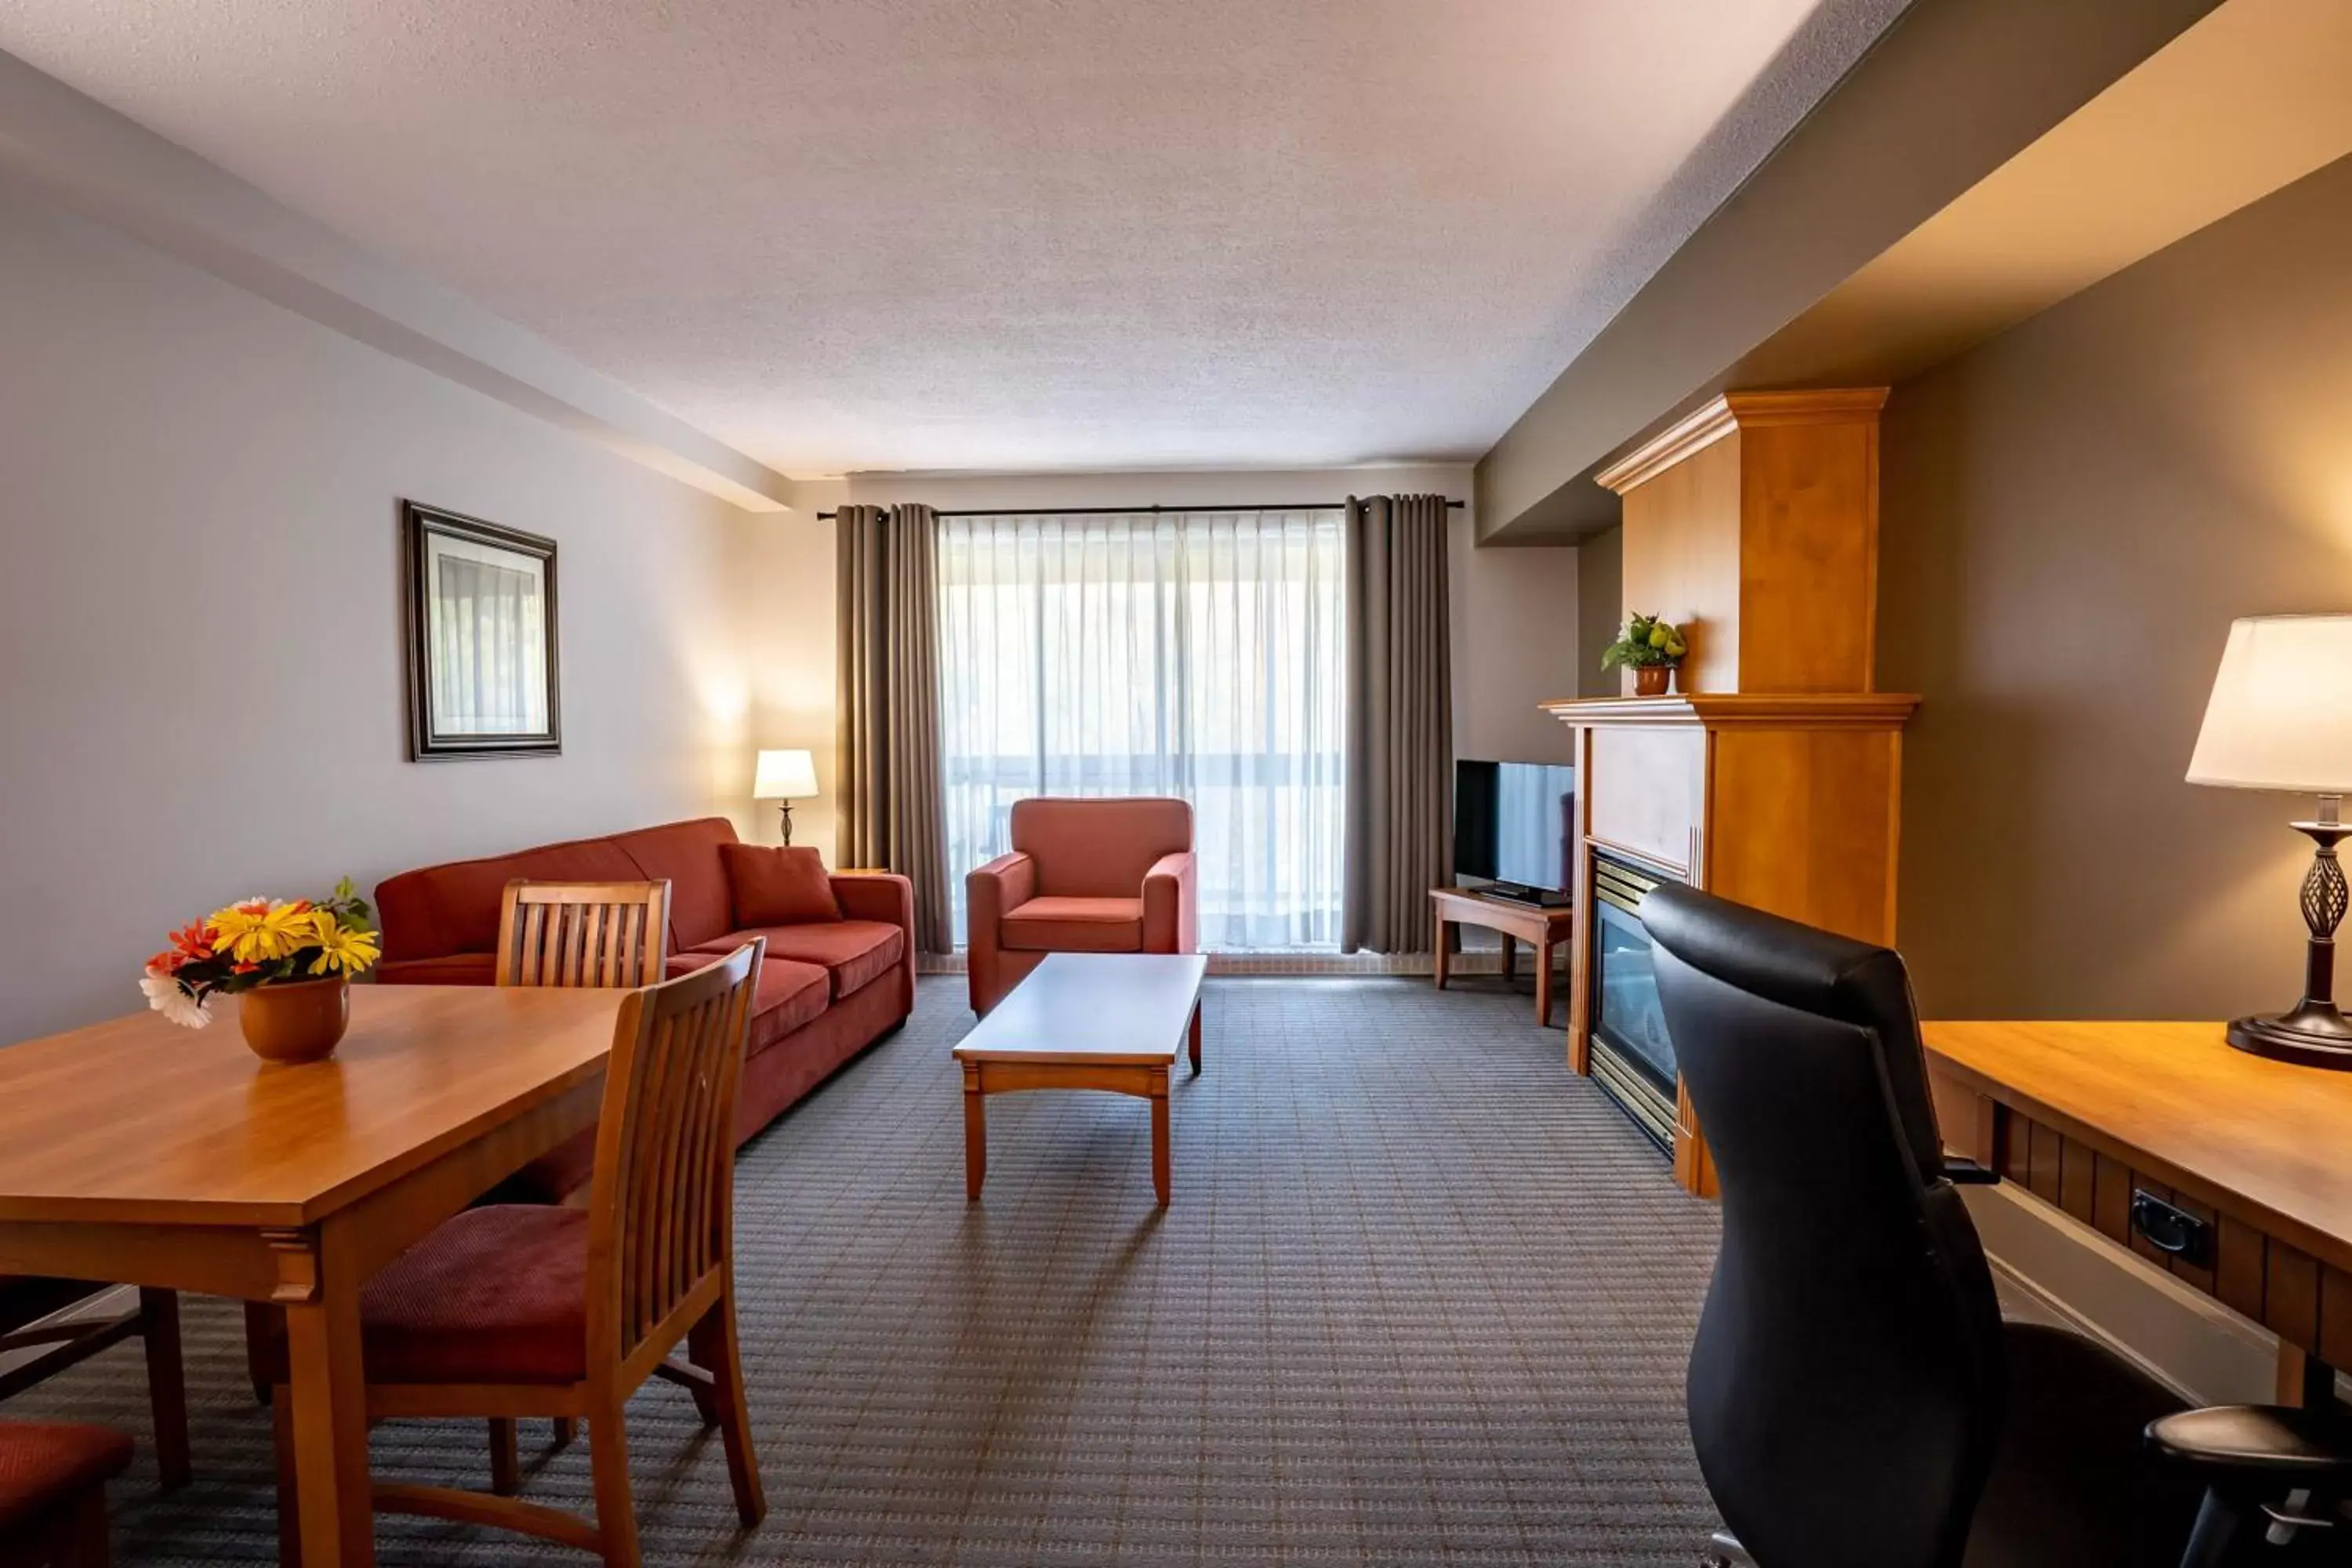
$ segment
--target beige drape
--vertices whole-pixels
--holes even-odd
[[[948,952],[952,947],[941,803],[937,622],[937,519],[929,507],[844,505],[837,513],[839,724],[839,864],[886,868],[907,875],[913,883],[918,948],[928,952]]]
[[[1428,890],[1451,878],[1451,791],[1453,769],[1445,502],[1439,495],[1348,499],[1346,509],[1349,735],[1346,796],[1346,864],[1341,945],[1348,952],[1417,952],[1432,951],[1433,931]]]

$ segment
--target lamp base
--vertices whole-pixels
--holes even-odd
[[[2336,1070],[2352,1070],[2352,1022],[2332,1004],[2306,999],[2295,1008],[2283,1015],[2240,1018],[2229,1024],[2225,1037],[2231,1047],[2260,1056]]]

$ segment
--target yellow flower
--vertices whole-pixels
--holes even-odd
[[[264,963],[286,958],[310,943],[314,932],[314,912],[307,901],[289,903],[253,899],[215,910],[206,921],[215,933],[215,946],[240,963]]]
[[[353,975],[372,967],[380,956],[377,933],[343,925],[332,913],[322,910],[313,916],[313,942],[320,952],[310,966],[310,973],[323,975],[336,971]]]

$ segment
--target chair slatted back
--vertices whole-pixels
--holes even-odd
[[[502,900],[496,975],[498,985],[632,988],[661,983],[666,975],[669,882],[556,882],[517,879],[507,884]]]
[[[730,1262],[732,1228],[733,1121],[764,938],[754,938],[724,960],[630,995],[623,1005],[607,1072],[591,1200],[592,1230],[590,1267],[592,1356],[601,1337],[616,1361],[625,1362],[667,1324],[670,1343],[685,1326],[671,1321],[694,1291]]]

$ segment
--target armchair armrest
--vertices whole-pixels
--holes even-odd
[[[994,949],[998,944],[998,923],[1004,913],[1035,897],[1035,862],[1026,853],[1010,852],[970,872],[967,877],[968,928],[967,947]]]
[[[1147,871],[1143,886],[1144,923],[1143,945],[1145,952],[1190,953],[1199,951],[1195,856],[1185,850],[1163,856]]]

